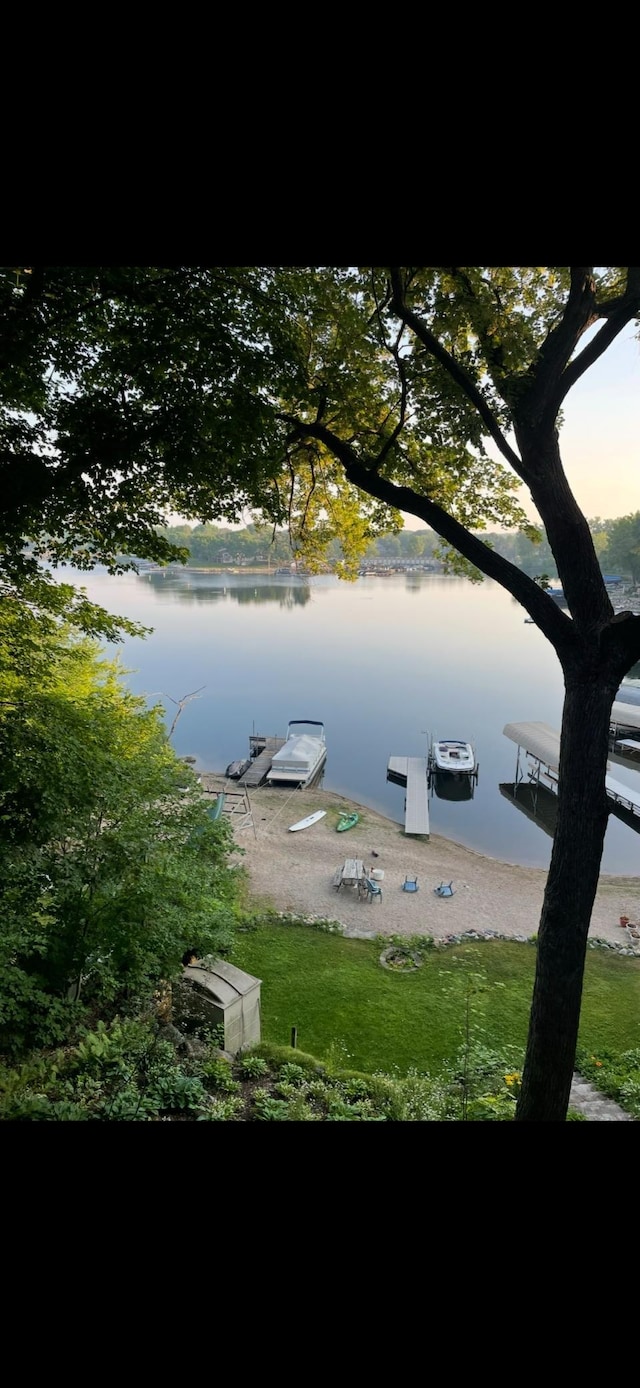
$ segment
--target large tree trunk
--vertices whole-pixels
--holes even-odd
[[[610,683],[567,683],[562,722],[557,823],[538,936],[537,963],[521,1093],[515,1115],[517,1121],[565,1121],[575,1063],[588,932],[597,887],[608,815],[605,787],[609,724],[613,695]]]

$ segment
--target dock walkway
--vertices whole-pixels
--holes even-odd
[[[271,768],[273,758],[284,744],[286,738],[273,736],[274,737],[252,736],[250,740],[250,746],[252,757],[251,765],[241,779],[240,783],[250,788],[256,787],[262,783]]]
[[[387,779],[406,787],[406,793],[404,806],[405,816],[404,834],[429,836],[427,761],[426,757],[389,757],[387,771]]]

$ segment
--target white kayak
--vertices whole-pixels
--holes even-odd
[[[326,811],[319,810],[313,813],[289,827],[289,832],[293,832],[305,829],[315,823],[326,815]]]

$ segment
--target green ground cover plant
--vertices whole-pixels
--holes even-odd
[[[178,1057],[175,1047],[152,1017],[101,1024],[72,1045],[35,1057],[10,1072],[0,1065],[0,1119],[4,1121],[259,1121],[409,1121],[504,1120],[512,1118],[519,1085],[519,1074],[510,1071],[504,1056],[475,1046],[453,1060],[436,1078],[411,1069],[407,1075],[369,1074],[318,1061],[315,1056],[290,1048],[261,1043],[248,1054],[235,1060],[215,1052],[213,1043],[198,1043],[187,1059]]]

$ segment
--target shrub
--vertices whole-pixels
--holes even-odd
[[[241,1097],[236,1095],[230,1095],[223,1097],[217,1096],[210,1097],[206,1109],[199,1113],[197,1121],[223,1122],[237,1120],[243,1109],[243,1101]]]
[[[216,1057],[203,1063],[200,1067],[200,1072],[214,1090],[230,1094],[239,1092],[239,1085],[232,1072],[230,1062],[221,1057]]]
[[[267,1073],[269,1068],[267,1062],[263,1057],[251,1054],[242,1056],[237,1065],[238,1072],[241,1078],[246,1079],[250,1079],[257,1078]]]

